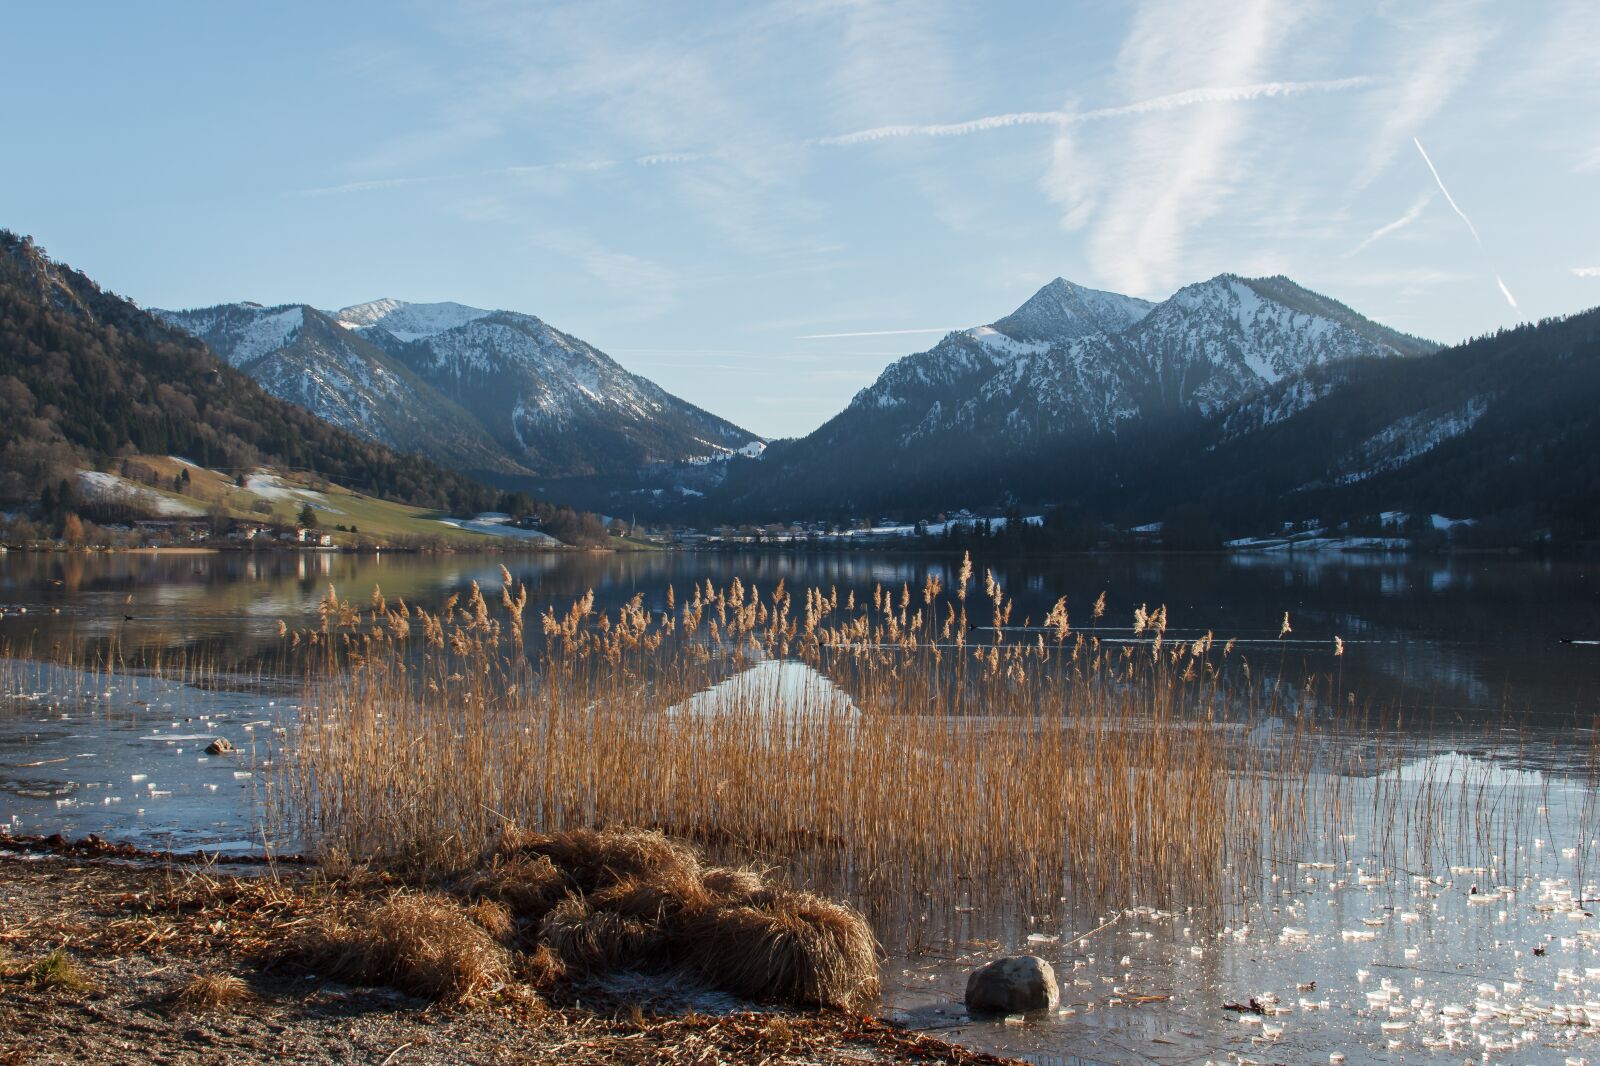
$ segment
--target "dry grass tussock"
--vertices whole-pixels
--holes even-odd
[[[694,849],[642,828],[546,833],[507,832],[482,869],[455,879],[448,892],[395,892],[377,908],[338,908],[316,914],[274,955],[277,961],[334,980],[390,986],[420,997],[473,1008],[502,996],[532,997],[567,980],[619,972],[666,973],[751,999],[798,1007],[861,1007],[878,995],[878,947],[865,918],[816,896],[766,884],[754,872],[705,867]]]
[[[458,900],[443,895],[400,892],[370,911],[343,917],[325,916],[315,921],[284,949],[285,958],[322,976],[352,983],[386,985],[423,998],[462,1005],[478,1004],[512,983],[512,954],[482,927]]]
[[[448,892],[395,892],[379,908],[322,913],[291,941],[279,958],[318,975],[354,983],[383,984],[426,998],[474,1007],[501,995],[530,997],[569,979],[624,971],[670,974],[755,1000],[794,1006],[857,1007],[878,994],[878,946],[863,916],[814,896],[767,885],[752,871],[705,867],[694,850],[655,831],[617,828],[540,835],[508,830],[482,870],[456,878]]]
[[[86,992],[92,990],[93,982],[83,968],[63,949],[57,949],[32,962],[15,959],[0,951],[0,978],[22,981],[36,988],[65,990],[71,992]]]
[[[516,945],[534,957],[525,965],[537,974],[564,973],[591,975],[620,970],[673,973],[751,999],[792,1005],[852,1007],[871,1001],[878,993],[878,946],[865,919],[854,911],[807,894],[768,885],[753,871],[706,867],[693,849],[656,831],[612,828],[540,834],[507,831],[485,874],[463,879],[466,892],[482,892],[490,884],[522,931]],[[569,886],[568,895],[550,906],[548,888],[557,882]],[[516,871],[527,871],[535,881],[528,891],[518,891]]]
[[[200,973],[192,976],[175,992],[172,1003],[180,1009],[196,1011],[216,1011],[238,1006],[251,1001],[255,998],[253,991],[243,979],[235,975],[218,973]]]

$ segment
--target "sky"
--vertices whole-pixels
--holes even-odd
[[[0,84],[0,222],[144,307],[185,308],[239,300],[336,308],[385,296],[526,311],[603,349],[628,368],[761,435],[801,435],[825,421],[894,359],[932,346],[944,332],[1001,318],[1053,277],[1156,300],[1221,272],[1286,275],[1387,325],[1445,342],[1600,304],[1600,5],[1591,0],[1528,0],[1524,3],[1233,0],[705,3],[638,2],[106,3],[8,5]]]

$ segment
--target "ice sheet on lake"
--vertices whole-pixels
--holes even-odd
[[[849,696],[829,679],[805,663],[791,660],[764,660],[667,710],[669,715],[707,715],[752,714],[790,721],[821,717],[859,718],[860,712]]]

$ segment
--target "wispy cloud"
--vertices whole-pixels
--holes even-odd
[[[615,293],[627,303],[621,317],[639,319],[651,318],[674,304],[684,279],[680,273],[654,261],[609,247],[584,233],[567,229],[547,229],[531,234],[528,239],[532,245],[564,257],[609,292]]]
[[[1064,122],[1057,131],[1050,165],[1040,185],[1060,210],[1064,228],[1088,226],[1087,253],[1093,274],[1121,291],[1151,294],[1173,282],[1185,257],[1187,233],[1223,209],[1230,191],[1252,171],[1242,158],[1254,112],[1225,104],[1268,97],[1339,91],[1367,84],[1367,79],[1284,82],[1263,77],[1301,13],[1296,8],[1266,0],[1220,5],[1204,0],[1147,1],[1139,7],[1117,57],[1117,81],[1136,103],[1081,112],[1092,119],[1131,118],[1129,129],[1088,151],[1076,139],[1085,122]],[[1221,90],[1194,86],[1233,86]]]
[[[800,340],[819,340],[866,337],[926,334],[946,334],[966,327],[930,327],[928,328],[918,328],[831,333],[804,335],[799,337]]]
[[[1388,167],[1405,143],[1466,81],[1483,51],[1497,31],[1476,16],[1482,5],[1478,0],[1442,0],[1426,7],[1394,6],[1389,36],[1395,43],[1386,64],[1398,72],[1396,79],[1378,86],[1370,95],[1369,104],[1375,128],[1370,140],[1367,159],[1357,178],[1357,186],[1366,186]]]
[[[1575,267],[1570,270],[1575,276],[1582,277],[1600,277],[1600,267]]]
[[[1374,79],[1364,76],[1312,81],[1278,81],[1226,87],[1201,87],[1166,94],[1126,104],[1079,111],[1060,110],[1014,112],[987,116],[956,123],[883,126],[815,139],[807,143],[825,146],[845,146],[907,137],[952,137],[1022,126],[1042,125],[1063,127],[1085,122],[1142,115],[1211,103],[1238,102],[1316,92],[1333,92],[1367,85]]]
[[[1420,217],[1435,194],[1428,192],[1419,198],[1404,214],[1392,221],[1374,230],[1355,247],[1345,254],[1347,258],[1358,254],[1376,242],[1410,225]]]
[[[414,177],[398,177],[350,182],[334,185],[308,188],[295,191],[295,195],[308,198],[382,191],[420,185],[436,183],[459,179],[465,175],[431,175]]]
[[[1466,225],[1480,250],[1483,250],[1483,241],[1471,220],[1456,202],[1445,185],[1437,169],[1418,138],[1412,137],[1413,141],[1448,204]],[[1498,273],[1494,272],[1496,282],[1500,290],[1512,308],[1518,309],[1517,302]]]
[[[1064,127],[1082,123],[1137,116],[1212,103],[1240,102],[1318,92],[1335,92],[1367,85],[1374,79],[1363,76],[1311,81],[1278,81],[1236,86],[1194,88],[1125,104],[1078,111],[1018,112],[987,116],[959,123],[882,126],[798,142],[794,146],[849,146],[899,138],[960,136],[1020,126],[1041,125]],[[627,160],[601,159],[559,161],[514,165],[469,172],[365,180],[298,190],[299,196],[316,197],[378,191],[444,182],[565,171],[598,171],[622,166],[649,167],[693,164],[730,158],[730,151],[721,150],[698,152],[663,152],[640,155]]]
[[[590,173],[628,166],[644,168],[693,163],[717,157],[713,153],[658,153],[625,160],[603,159],[572,160],[510,165],[473,171],[411,177],[401,177],[352,182],[300,190],[296,194],[303,197],[319,197],[381,191],[404,187],[488,178],[521,177],[565,172],[576,173]]]

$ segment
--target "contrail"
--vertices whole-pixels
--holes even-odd
[[[1519,310],[1517,302],[1504,283],[1503,279],[1496,273],[1495,278],[1500,289],[1510,305],[1515,310]]]
[[[1435,167],[1418,138],[1414,136],[1413,141],[1429,169],[1446,201],[1467,226],[1480,250],[1484,247],[1480,236],[1473,223],[1452,197]],[[1517,302],[1497,272],[1493,272],[1498,286],[1512,308],[1518,310]]]
[[[1570,272],[1579,277],[1600,277],[1600,267],[1573,267]]]
[[[948,328],[921,328],[852,332],[830,333],[800,336],[799,340],[812,340],[905,335],[912,334],[951,333],[967,327],[950,327]]]
[[[1144,114],[1216,102],[1239,102],[1271,97],[1338,91],[1371,83],[1374,78],[1362,76],[1327,80],[1270,82],[1230,87],[1206,87],[1191,89],[1126,104],[1081,111],[1040,111],[999,114],[956,123],[923,125],[891,125],[801,141],[805,146],[843,146],[896,138],[957,136],[1023,125],[1065,126],[1085,122]],[[599,170],[630,164],[644,168],[695,163],[725,157],[725,151],[652,153],[622,160],[559,161],[502,167],[474,172],[380,179],[298,190],[295,196],[316,197],[366,192],[456,180],[498,176],[523,176],[541,172]]]
[[[1414,143],[1429,169],[1443,195],[1451,207],[1467,226],[1479,247],[1483,247],[1481,237],[1470,219],[1455,201],[1444,184],[1436,168],[1417,137],[1413,137]]]
[[[1416,201],[1402,216],[1378,228],[1370,234],[1353,249],[1346,253],[1346,257],[1354,256],[1380,239],[1409,225],[1418,219],[1431,199],[1433,194],[1427,193]]]
[[[842,146],[893,138],[955,136],[1025,125],[1047,125],[1064,126],[1089,121],[1142,114],[1215,102],[1234,102],[1323,91],[1337,91],[1369,83],[1373,79],[1362,77],[1300,82],[1280,81],[1232,87],[1209,87],[1186,90],[1127,104],[1082,111],[1035,111],[998,114],[956,123],[890,125],[814,139],[806,143],[815,145]]]

